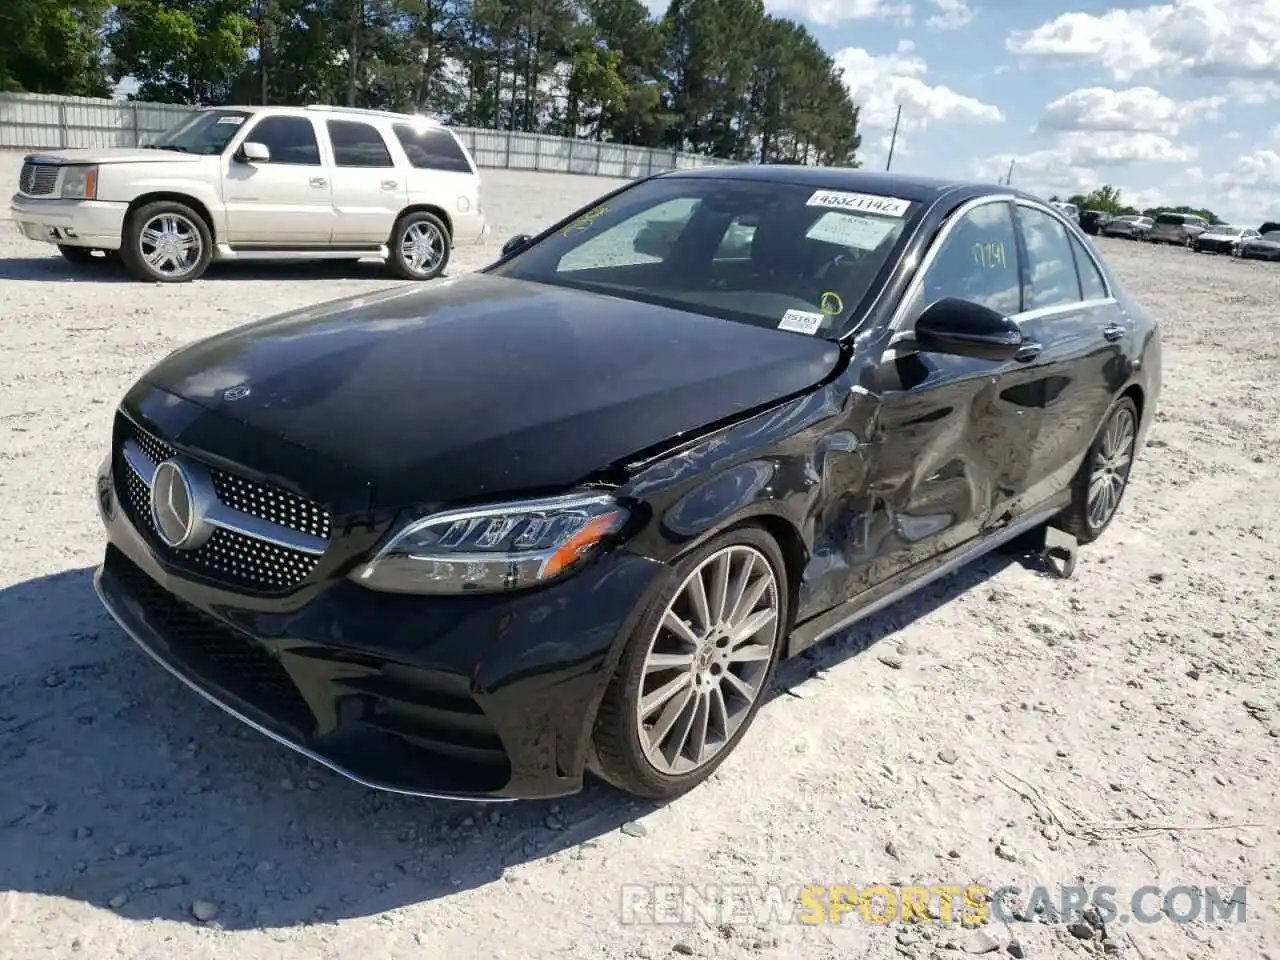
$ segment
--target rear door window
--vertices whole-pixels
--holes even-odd
[[[327,127],[334,153],[335,165],[341,167],[387,168],[395,166],[382,135],[377,128],[367,123],[343,120],[328,120]]]

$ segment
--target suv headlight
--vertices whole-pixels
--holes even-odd
[[[349,578],[370,589],[399,593],[434,594],[492,593],[533,586],[566,574],[575,569],[623,527],[630,515],[625,507],[608,495],[585,494],[509,503],[436,514],[409,523],[388,541],[369,562],[352,571]]]
[[[64,168],[61,197],[67,199],[96,199],[97,191],[99,166],[69,166]]]

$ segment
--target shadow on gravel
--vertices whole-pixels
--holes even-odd
[[[351,262],[318,260],[283,261],[277,262],[267,261],[212,264],[204,276],[195,283],[306,279],[325,279],[384,280],[389,284],[400,282],[388,272],[380,259]],[[0,258],[0,280],[11,280],[54,283],[91,281],[105,283],[142,283],[131,278],[117,260],[98,257],[95,263],[83,266],[71,264],[58,255],[34,258]]]
[[[369,915],[497,881],[512,866],[584,845],[653,809],[592,781],[582,794],[559,801],[492,805],[422,800],[371,791],[338,777],[244,727],[187,689],[138,650],[102,611],[92,588],[90,567],[16,584],[0,592],[0,613],[7,659],[0,686],[0,888],[76,899],[139,920],[157,918],[191,922],[196,901],[217,905],[215,923],[230,929],[308,924]],[[998,553],[968,567],[782,667],[775,694],[795,691],[817,670],[829,668],[985,581],[1015,558]]]

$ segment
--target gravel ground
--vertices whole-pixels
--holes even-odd
[[[1280,493],[1280,357],[1275,322],[1280,269],[1118,241],[1100,244],[1125,281],[1165,322],[1166,384],[1156,427],[1116,526],[1084,554],[1075,579],[1058,582],[1004,556],[980,563],[783,670],[778,691],[737,753],[702,789],[662,809],[643,807],[597,785],[571,800],[497,807],[418,801],[371,793],[340,779],[226,719],[155,666],[101,612],[89,582],[102,545],[90,481],[107,443],[112,405],[142,369],[181,343],[279,310],[389,285],[375,264],[342,271],[316,265],[220,268],[189,288],[127,283],[110,274],[74,273],[55,255],[0,223],[0,303],[4,380],[0,392],[0,522],[13,536],[0,558],[0,613],[6,665],[0,680],[0,958],[351,958],[583,957],[951,958],[963,952],[1035,957],[1260,958],[1280,943],[1276,753],[1280,742],[1276,566]],[[875,925],[851,917],[841,926],[709,917],[668,925],[623,923],[622,884],[872,884],[1111,885],[1125,895],[1143,886],[1248,887],[1246,922],[1113,923],[1103,931],[1054,921],[1052,913],[973,931],[953,924]],[[488,171],[485,192],[495,243],[457,255],[454,273],[483,264],[506,236],[546,222],[611,187],[612,181]],[[0,156],[0,198],[14,189],[17,156]]]

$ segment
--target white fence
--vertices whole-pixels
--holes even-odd
[[[193,108],[181,105],[16,93],[0,93],[0,149],[52,149],[70,147],[134,147],[166,130]],[[454,127],[480,166],[629,178],[635,178],[666,170],[725,165],[733,162],[673,151],[525,133]]]

